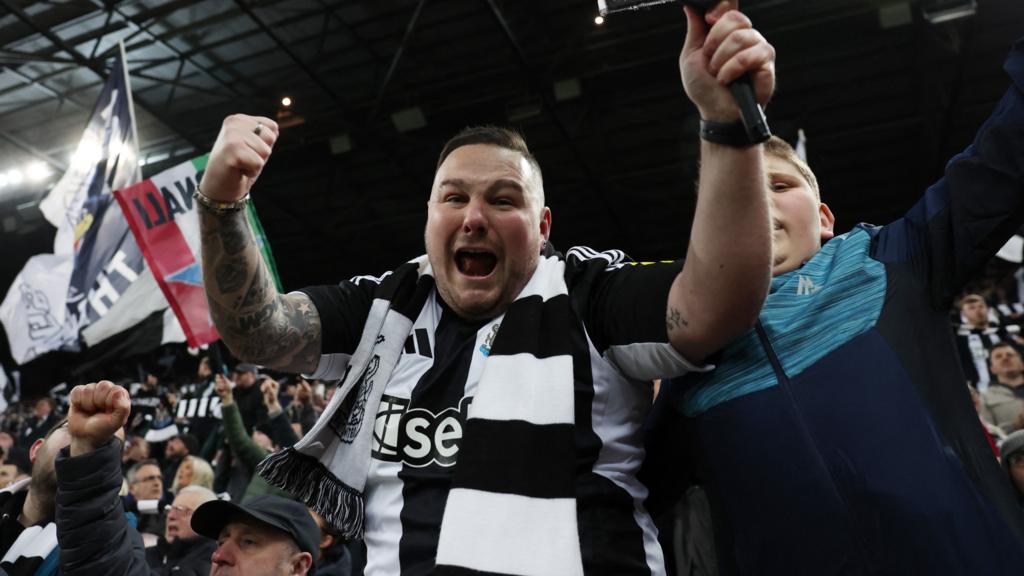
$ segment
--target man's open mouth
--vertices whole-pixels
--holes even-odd
[[[459,272],[467,276],[476,277],[484,277],[489,275],[494,269],[497,263],[497,256],[487,250],[467,249],[462,249],[455,252],[455,262]]]

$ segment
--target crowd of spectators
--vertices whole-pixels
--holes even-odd
[[[1009,435],[1024,428],[1024,333],[1024,268],[1017,266],[1008,267],[1008,263],[997,258],[989,268],[988,273],[976,282],[959,298],[952,315],[961,362],[972,399],[997,454]]]
[[[320,381],[266,373],[256,366],[242,363],[216,374],[206,356],[193,363],[194,372],[179,374],[165,370],[148,370],[138,382],[117,381],[128,393],[130,409],[118,445],[119,496],[126,520],[140,536],[147,568],[158,574],[207,574],[218,561],[218,527],[210,539],[196,532],[192,516],[203,504],[214,501],[241,505],[224,511],[250,516],[273,527],[278,525],[269,516],[291,517],[287,526],[316,527],[317,545],[312,558],[317,574],[361,574],[361,544],[344,541],[328,524],[297,503],[281,504],[281,498],[290,498],[255,475],[255,466],[269,453],[291,445],[315,423],[334,390]],[[72,573],[57,543],[57,534],[65,535],[56,513],[61,501],[57,491],[61,449],[73,443],[68,421],[71,388],[61,385],[46,396],[13,400],[0,421],[0,558],[0,568],[9,575]],[[66,492],[87,503],[104,495],[94,491],[103,483],[103,478]],[[294,505],[301,506],[308,523],[295,524]],[[235,562],[237,554],[220,555],[223,562]],[[75,508],[92,509],[82,503]]]
[[[992,259],[987,269],[958,299],[952,315],[960,358],[970,394],[993,449],[1017,490],[1020,501],[1024,506],[1024,333],[1024,266],[997,257]]]

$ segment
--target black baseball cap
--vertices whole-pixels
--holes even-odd
[[[262,495],[251,498],[241,505],[226,501],[215,500],[204,503],[195,510],[191,522],[192,529],[198,534],[217,540],[224,526],[236,520],[238,516],[246,516],[258,522],[285,532],[293,539],[300,550],[311,554],[313,561],[310,572],[314,574],[316,561],[319,552],[320,530],[305,505],[290,499],[274,495]]]
[[[240,363],[235,366],[234,371],[236,373],[242,374],[243,373],[252,373],[259,376],[259,368],[257,365],[249,363]]]

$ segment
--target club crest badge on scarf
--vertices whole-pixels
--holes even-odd
[[[479,350],[485,357],[489,356],[495,338],[500,327],[500,323],[492,325],[490,333],[485,337],[484,343],[480,346]]]

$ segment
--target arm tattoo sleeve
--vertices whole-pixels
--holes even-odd
[[[281,295],[276,289],[253,238],[244,211],[215,216],[200,205],[198,209],[202,234],[202,249],[204,282],[211,315],[223,340],[238,358],[279,369],[297,372],[313,372],[319,361],[322,338],[320,320],[317,309],[305,294]]]

